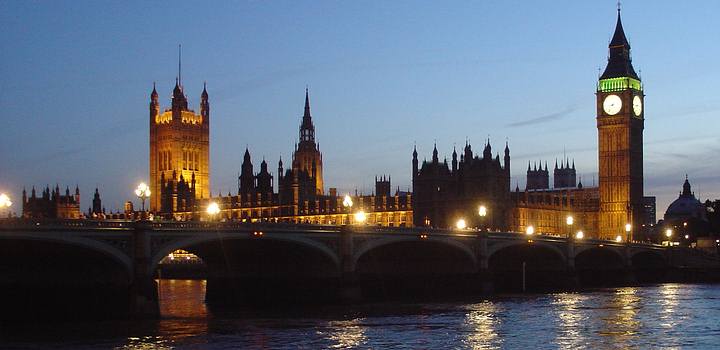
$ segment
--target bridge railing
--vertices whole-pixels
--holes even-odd
[[[104,230],[132,230],[135,226],[134,222],[126,220],[94,220],[50,219],[28,219],[14,218],[0,221],[0,230],[46,230],[57,229]]]
[[[37,219],[11,218],[0,220],[0,230],[50,230],[54,229],[93,230],[133,230],[139,225],[144,225],[150,229],[156,231],[233,231],[314,232],[338,233],[348,226],[336,225],[300,224],[293,223],[222,221],[163,221],[159,220],[149,221],[117,220]],[[419,227],[397,227],[362,225],[349,225],[351,232],[366,234],[388,234],[458,236],[475,236],[483,234],[490,238],[502,239],[504,238],[537,240],[559,242],[566,242],[568,238],[562,235],[537,234],[529,236],[521,232],[511,232],[483,231],[475,229],[467,229],[463,230]],[[583,244],[624,245],[627,243],[608,240],[586,238],[575,242]],[[632,242],[633,246],[663,249],[661,245],[643,242]]]

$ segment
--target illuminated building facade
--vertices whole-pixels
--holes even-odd
[[[178,78],[173,91],[171,107],[161,112],[157,91],[153,85],[150,102],[150,153],[149,158],[150,180],[150,189],[153,194],[150,198],[150,210],[159,213],[169,213],[187,210],[193,207],[196,199],[210,197],[209,130],[210,105],[206,87],[204,87],[201,96],[199,114],[188,108],[188,101],[181,82]]]
[[[37,197],[35,187],[32,188],[30,197],[28,197],[25,189],[23,189],[22,197],[22,202],[23,218],[44,219],[44,218],[57,219],[81,219],[83,216],[80,210],[80,195],[79,188],[76,186],[74,194],[70,193],[69,187],[67,187],[64,196],[61,193],[58,185],[52,191],[47,185],[41,196]]]
[[[629,44],[623,30],[619,9],[616,28],[609,46],[609,55],[607,67],[600,77],[597,87],[597,118],[598,138],[600,211],[598,231],[601,238],[611,238],[625,231],[625,225],[629,223],[635,228],[641,227],[643,221],[643,162],[644,96],[642,84],[632,65]]]
[[[470,176],[463,174],[465,166],[457,167],[456,153],[453,153],[452,169],[446,162],[440,162],[435,149],[431,162],[424,162],[419,169],[416,151],[413,155],[414,225],[451,227],[458,217],[464,217],[472,227],[479,219],[475,209],[481,203],[486,203],[490,211],[506,214],[496,216],[489,220],[489,228],[524,232],[530,225],[539,233],[563,236],[582,229],[587,237],[613,239],[618,235],[626,236],[626,224],[631,222],[633,230],[640,228],[644,220],[643,191],[643,134],[644,120],[642,83],[631,65],[630,46],[625,36],[618,11],[616,28],[610,44],[608,64],[597,85],[597,114],[599,169],[599,188],[585,188],[578,182],[574,163],[565,157],[554,169],[552,190],[547,163],[528,164],[526,189],[522,193],[517,187],[513,193],[509,189],[509,151],[506,146],[504,163],[500,163],[499,154],[493,160],[488,144],[482,158],[461,158],[461,165],[470,159],[485,162],[477,167],[484,170]],[[568,216],[572,217],[572,225],[568,225]]]
[[[393,195],[389,177],[376,178],[376,189],[371,195],[351,195],[353,204],[350,208],[343,205],[344,195],[338,195],[336,188],[330,188],[327,194],[324,193],[322,175],[322,155],[315,141],[315,128],[312,121],[308,91],[306,90],[304,112],[299,130],[300,140],[293,153],[291,169],[285,170],[281,158],[278,163],[277,177],[270,173],[266,159],[261,160],[259,172],[255,172],[250,150],[246,148],[241,166],[241,172],[238,178],[238,195],[207,197],[191,201],[189,196],[184,205],[176,205],[167,217],[183,220],[209,218],[205,211],[210,201],[219,204],[220,211],[215,219],[251,222],[263,221],[336,225],[355,222],[354,215],[358,212],[365,212],[365,223],[373,225],[392,226],[412,226],[412,194],[397,189]],[[191,179],[190,185],[174,187],[191,191],[194,187]],[[277,180],[277,193],[272,185]],[[182,191],[176,191],[179,199]]]

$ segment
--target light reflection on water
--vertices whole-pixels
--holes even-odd
[[[78,349],[110,348],[123,349],[199,349],[236,348],[265,349],[428,348],[497,349],[502,348],[565,349],[688,348],[717,348],[720,344],[720,285],[665,284],[650,286],[607,289],[578,293],[534,294],[506,295],[466,302],[403,304],[369,304],[348,306],[306,307],[280,312],[236,312],[216,316],[204,306],[205,281],[162,280],[160,286],[162,319],[158,321],[111,321],[76,324],[53,324],[43,329],[33,329],[28,336],[17,336],[10,341],[0,338],[0,348],[43,348]],[[43,334],[43,340],[38,340],[38,334]]]

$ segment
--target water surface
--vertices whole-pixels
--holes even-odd
[[[242,348],[259,349],[282,348],[305,349],[337,348],[482,349],[527,348],[541,349],[720,348],[720,285],[672,284],[606,289],[580,293],[533,294],[504,295],[491,298],[440,303],[389,303],[317,307],[302,306],[272,310],[220,312],[207,310],[203,302],[205,282],[189,280],[161,280],[160,289],[162,319],[158,321],[118,321],[24,325],[3,329],[2,348],[38,348],[82,349],[105,348],[130,349],[219,349]]]

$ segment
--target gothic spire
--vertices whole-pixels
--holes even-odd
[[[309,143],[314,144],[315,140],[314,133],[314,126],[312,120],[310,109],[309,96],[309,91],[306,86],[305,104],[304,108],[304,112],[300,128],[300,136],[301,146],[306,145],[306,142],[311,142]]]
[[[608,64],[600,79],[604,79],[622,77],[627,77],[640,80],[632,65],[630,52],[631,48],[624,32],[620,14],[620,9],[618,6],[618,12],[616,26],[614,34],[609,44],[609,53]]]

